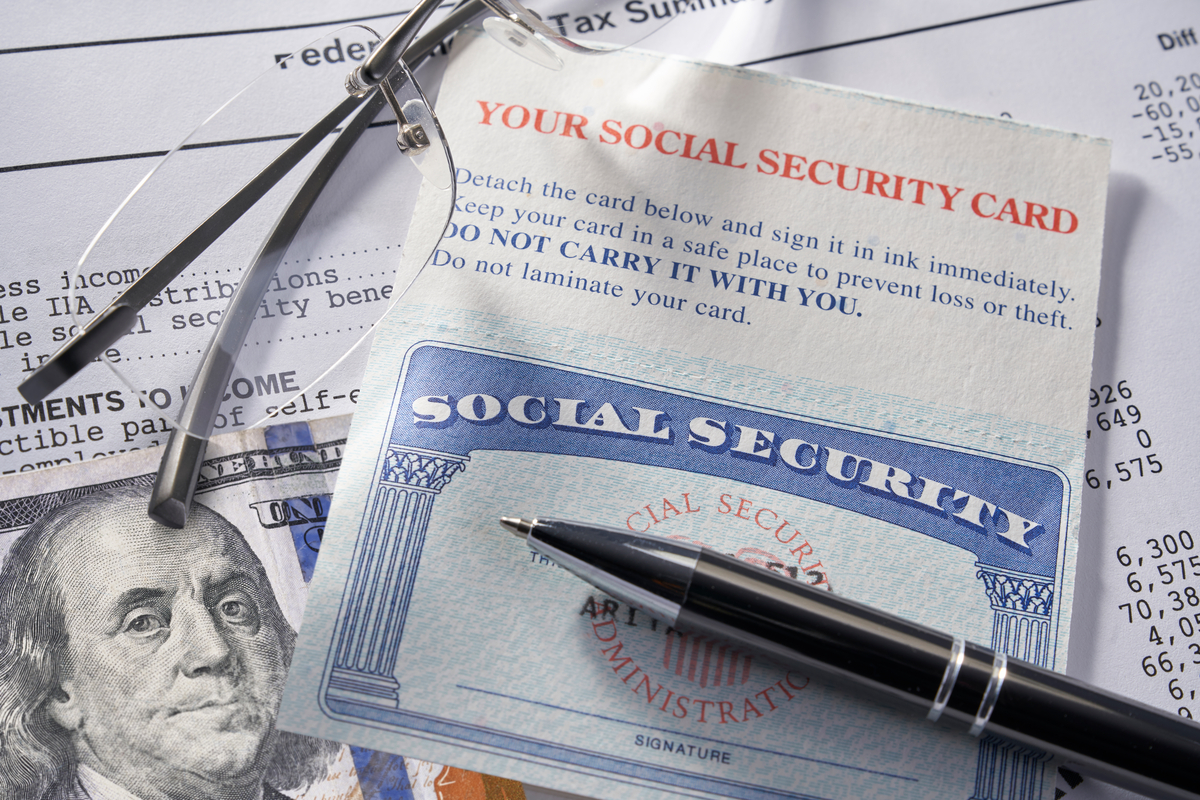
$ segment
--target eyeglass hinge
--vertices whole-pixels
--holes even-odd
[[[363,97],[375,86],[366,79],[362,71],[362,67],[358,66],[348,73],[345,80],[345,87],[348,94],[357,97]]]

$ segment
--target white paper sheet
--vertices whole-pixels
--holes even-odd
[[[284,725],[600,797],[998,796],[1049,797],[1055,778],[1043,755],[1013,750],[1021,769],[996,769],[994,747],[889,710],[823,680],[661,629],[493,533],[498,513],[582,518],[706,543],[1053,668],[1064,653],[1082,472],[1084,410],[1074,403],[1089,375],[1108,159],[1107,141],[633,51],[571,62],[553,81],[518,62],[488,71],[505,54],[487,38],[463,36],[442,88],[439,115],[456,137],[459,202],[441,247],[394,317],[377,333],[347,465],[284,706]],[[419,212],[414,229],[443,223]]]

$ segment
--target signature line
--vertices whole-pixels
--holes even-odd
[[[456,688],[567,712],[654,731],[723,745],[737,747],[748,750],[800,760],[912,782],[919,782],[918,778],[820,759],[785,753],[762,748],[664,729],[611,717],[578,710],[479,688],[457,684]]]

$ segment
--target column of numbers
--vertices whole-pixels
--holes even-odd
[[[1138,110],[1131,117],[1140,121],[1140,128],[1144,131],[1140,138],[1154,145],[1150,160],[1162,160],[1168,163],[1200,162],[1194,144],[1200,125],[1200,71],[1174,75],[1171,80],[1162,83],[1153,80],[1133,85]]]
[[[1145,642],[1140,665],[1142,672],[1176,703],[1178,715],[1194,718],[1193,710],[1200,713],[1196,701],[1200,678],[1200,573],[1200,555],[1195,538],[1187,529],[1148,538],[1142,543],[1119,546],[1115,553],[1118,565],[1129,570],[1125,576],[1128,602],[1119,604],[1117,609],[1123,622],[1140,628]]]

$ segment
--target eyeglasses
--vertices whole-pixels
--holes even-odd
[[[441,0],[421,0],[385,38],[364,26],[342,28],[288,56],[220,108],[143,178],[89,245],[72,275],[69,303],[80,331],[18,387],[29,403],[39,402],[93,360],[104,360],[152,412],[178,409],[152,494],[149,516],[171,527],[184,526],[207,441],[215,430],[248,427],[287,413],[319,382],[338,377],[336,369],[402,296],[436,248],[441,233],[406,237],[406,225],[417,203],[442,211],[448,224],[454,205],[454,167],[437,118],[410,70],[462,26],[491,11],[483,26],[499,43],[551,69],[563,66],[559,53],[598,54],[640,40],[687,7],[686,0],[670,0],[663,11],[613,21],[621,0],[546,0],[536,12],[517,0],[466,0],[414,43]],[[395,139],[385,134],[395,124]]]

